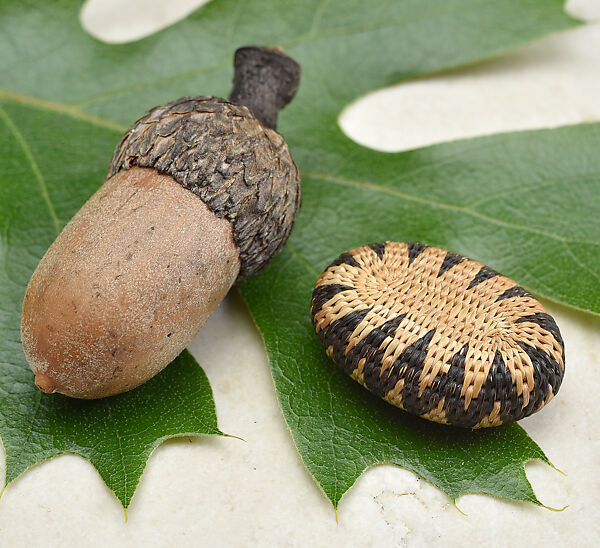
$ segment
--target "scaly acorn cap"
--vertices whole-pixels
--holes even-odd
[[[135,123],[118,144],[111,162],[107,180],[118,172],[135,166],[153,168],[162,174],[167,174],[201,198],[216,216],[230,221],[234,229],[234,241],[239,249],[241,266],[236,282],[240,282],[261,270],[282,248],[291,232],[301,199],[299,173],[282,136],[274,130],[278,111],[293,97],[298,86],[300,70],[296,63],[280,51],[272,48],[248,47],[236,51],[233,98],[249,106],[210,96],[184,97],[152,109]],[[251,112],[252,107],[260,120]]]

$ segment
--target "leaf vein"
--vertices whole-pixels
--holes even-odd
[[[343,26],[329,31],[325,31],[320,34],[316,32],[318,29],[311,28],[308,32],[298,37],[282,43],[281,47],[293,47],[314,39],[341,37],[368,31],[377,31],[392,27],[398,27],[418,22],[422,20],[455,12],[466,9],[473,10],[473,0],[464,2],[457,2],[453,5],[445,4],[444,8],[427,11],[411,17],[405,17],[383,21],[377,21],[367,24]],[[315,19],[319,23],[322,14],[315,13],[313,24]],[[317,10],[324,9],[329,0],[326,0]],[[487,0],[479,0],[483,4]]]
[[[513,187],[497,193],[493,193],[464,205],[465,207],[471,209],[477,206],[498,198],[502,198],[521,191],[524,192],[536,191],[551,185],[557,182],[579,181],[583,180],[581,174],[577,174],[572,176],[560,176],[547,178],[534,185]]]
[[[336,457],[336,442],[335,438],[336,428],[334,411],[333,406],[333,392],[331,386],[331,382],[336,372],[332,372],[327,382],[329,396],[330,412],[332,429],[331,438],[332,461],[334,464],[333,468],[334,478],[334,491],[333,495],[334,506],[337,506],[337,502],[339,501],[338,494],[338,480],[337,467],[334,465],[339,461]]]
[[[207,433],[209,432],[213,432],[216,430],[212,426],[210,426],[197,416],[193,409],[189,409],[190,414],[202,425]],[[171,391],[181,403],[184,408],[186,403],[179,393],[176,391]],[[204,402],[204,405],[208,405],[210,402]],[[218,432],[218,428],[216,429]],[[162,381],[162,376],[161,379]]]
[[[387,194],[403,199],[420,203],[436,208],[448,210],[473,216],[499,226],[515,229],[537,234],[563,242],[573,242],[584,243],[592,245],[600,245],[600,241],[564,237],[553,233],[527,226],[500,220],[485,214],[475,211],[464,206],[460,206],[449,204],[403,192],[392,188],[388,188],[374,183],[359,181],[337,176],[330,176],[326,174],[318,172],[301,170],[305,176],[313,177],[328,182],[349,186],[353,186]]]
[[[298,258],[300,262],[304,264],[309,271],[316,277],[320,276],[320,272],[315,268],[313,266],[307,259],[303,257],[296,246],[290,241],[288,241],[287,246],[292,254]]]
[[[204,68],[187,71],[169,76],[143,82],[135,85],[123,87],[67,104],[65,106],[73,108],[76,112],[81,112],[77,107],[88,105],[92,103],[107,99],[128,93],[137,91],[141,91],[159,85],[173,82],[185,78],[198,76],[230,66],[231,60],[228,56],[226,59]]]
[[[324,10],[330,2],[330,0],[323,0],[320,4],[315,10],[313,18],[309,30],[305,36],[307,38],[316,37],[320,26]]]
[[[579,267],[586,271],[596,279],[600,282],[600,276],[579,259],[571,250],[568,242],[564,240],[563,244],[568,254]]]
[[[124,454],[123,449],[121,438],[118,431],[116,419],[112,415],[110,402],[107,401],[107,405],[106,406],[108,415],[111,421],[113,422],[115,435],[117,440],[120,454],[123,473],[123,481],[124,493],[123,500],[128,500],[127,481],[127,472],[125,464]]]
[[[30,440],[33,430],[36,418],[38,413],[41,406],[41,401],[42,395],[41,391],[37,390],[38,397],[36,406],[32,417],[30,427],[27,434],[26,438],[23,444],[23,447],[26,448]]]
[[[84,121],[93,125],[118,131],[122,133],[128,129],[128,127],[110,120],[85,113],[69,105],[46,100],[27,95],[11,92],[0,88],[0,99],[2,99],[37,108],[66,115]]]
[[[46,182],[43,176],[31,149],[24,137],[8,114],[4,108],[0,105],[0,117],[4,122],[6,126],[12,134],[14,138],[21,148],[30,165],[32,172],[40,187],[42,196],[46,204],[53,222],[57,235],[61,232],[61,224],[56,212],[55,208],[51,200]]]

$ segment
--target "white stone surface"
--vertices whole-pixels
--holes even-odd
[[[242,546],[498,546],[597,546],[600,529],[600,429],[598,413],[600,350],[600,319],[545,302],[562,329],[567,349],[567,374],[559,395],[547,410],[521,422],[565,476],[537,462],[526,465],[527,473],[540,499],[551,507],[569,506],[562,513],[472,494],[458,500],[459,512],[441,492],[400,467],[376,466],[363,475],[341,501],[337,524],[332,507],[301,463],[277,405],[262,342],[238,296],[228,298],[194,340],[190,349],[204,368],[213,386],[221,429],[247,440],[211,437],[171,441],[158,448],[150,460],[125,521],[121,506],[88,462],[67,454],[33,468],[6,489],[0,503],[0,547]],[[549,38],[503,57],[472,67],[410,82],[371,94],[348,108],[340,120],[344,130],[360,143],[384,150],[401,150],[457,138],[510,130],[600,120],[600,24],[594,24]],[[119,41],[147,34],[189,12],[200,0],[145,1],[94,0],[85,10],[85,26],[104,39]],[[571,13],[587,19],[600,18],[600,1],[581,0],[567,4]],[[128,6],[129,16],[112,17],[116,3]],[[4,457],[0,454],[0,475],[4,475]],[[230,377],[232,367],[236,372],[235,383]]]

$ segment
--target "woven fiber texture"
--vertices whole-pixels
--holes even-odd
[[[158,172],[170,175],[183,186],[199,196],[216,215],[228,219],[234,227],[234,240],[240,251],[241,268],[237,281],[241,281],[262,269],[283,246],[291,231],[300,202],[300,177],[283,137],[275,131],[261,125],[248,108],[216,97],[183,97],[163,106],[156,107],[135,123],[117,146],[107,178],[134,166],[155,168]]]
[[[516,421],[537,411],[547,404],[558,391],[564,374],[564,344],[556,323],[537,300],[515,282],[480,263],[438,248],[416,243],[384,242],[360,247],[343,254],[326,269],[316,282],[311,303],[311,314],[314,327],[328,354],[340,368],[365,387],[391,404],[426,419],[440,423],[469,428],[491,427]]]

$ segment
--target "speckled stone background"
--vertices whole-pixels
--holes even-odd
[[[598,397],[600,390],[600,319],[544,302],[561,327],[567,350],[567,373],[560,393],[549,410],[521,422],[565,476],[537,462],[526,465],[527,473],[540,499],[551,507],[569,506],[560,514],[530,505],[513,503],[471,494],[458,499],[459,512],[442,493],[400,467],[376,466],[364,474],[340,502],[337,524],[332,507],[301,463],[278,408],[262,342],[239,298],[234,293],[225,301],[189,346],[207,373],[214,391],[220,427],[245,439],[210,438],[170,441],[159,448],[150,460],[125,520],[121,506],[90,464],[80,457],[65,455],[33,468],[6,489],[0,501],[0,547],[250,546],[528,546],[597,546],[600,529],[600,429]],[[348,107],[340,119],[342,127],[355,141],[381,150],[398,151],[453,139],[512,130],[600,120],[600,23],[600,0],[573,0],[566,3],[569,12],[590,22],[588,26],[546,39],[495,60],[375,92]],[[108,41],[124,41],[146,35],[181,18],[203,2],[199,0],[93,0],[85,5],[81,18],[89,32]],[[231,367],[236,367],[236,382],[230,376]],[[4,474],[4,458],[1,454],[0,474]]]

